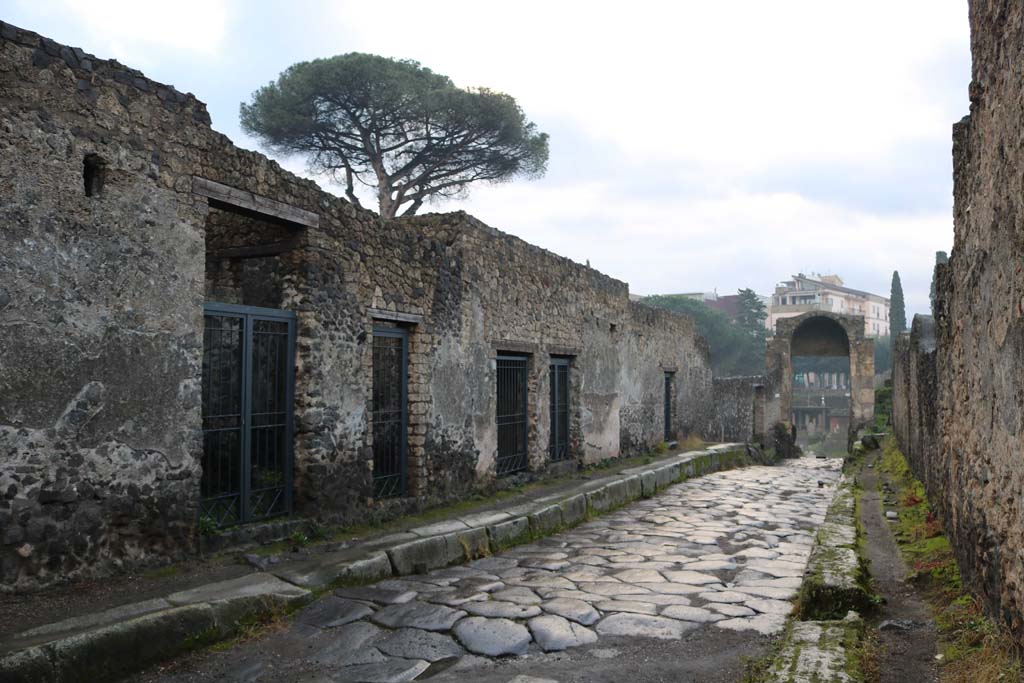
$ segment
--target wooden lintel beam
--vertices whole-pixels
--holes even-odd
[[[319,215],[313,212],[298,208],[272,199],[197,176],[192,177],[192,189],[193,193],[236,207],[302,226],[311,227],[319,227]]]
[[[250,246],[226,248],[215,250],[208,252],[208,258],[215,260],[228,259],[243,259],[276,256],[295,248],[298,244],[297,240],[287,240],[268,244]]]

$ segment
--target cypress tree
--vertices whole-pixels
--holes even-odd
[[[907,325],[904,298],[900,277],[898,271],[894,271],[892,277],[890,300],[890,338],[894,341],[899,334],[907,329]]]

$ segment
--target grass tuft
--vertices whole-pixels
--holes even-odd
[[[894,529],[897,541],[911,570],[910,579],[921,589],[932,608],[939,631],[943,660],[941,683],[1007,683],[1024,681],[1024,664],[1014,641],[1006,629],[985,615],[980,601],[964,589],[951,545],[943,532],[941,524],[928,502],[923,486],[911,473],[907,461],[892,438],[885,439],[879,470],[885,473],[896,488],[896,498],[899,502],[899,520]]]

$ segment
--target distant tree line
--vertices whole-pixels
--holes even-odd
[[[762,374],[764,370],[765,343],[767,332],[764,326],[767,313],[764,305],[752,289],[742,289],[737,292],[739,296],[737,317],[735,321],[721,311],[711,308],[701,301],[681,295],[655,295],[646,297],[642,300],[644,304],[684,314],[693,319],[698,331],[709,343],[713,373],[718,376],[728,376]]]

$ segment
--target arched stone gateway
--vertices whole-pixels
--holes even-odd
[[[864,338],[864,317],[816,311],[778,320],[774,337],[768,340],[766,349],[767,401],[766,417],[769,424],[776,421],[787,422],[791,421],[793,398],[793,371],[792,360],[794,356],[849,357],[850,387],[850,432],[854,432],[872,420],[874,397],[874,340]]]

